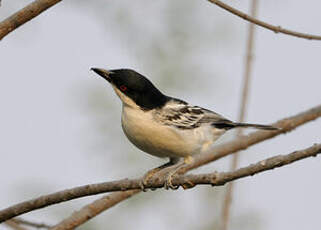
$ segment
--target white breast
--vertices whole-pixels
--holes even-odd
[[[217,130],[209,126],[204,126],[194,129],[181,130],[176,128],[158,123],[153,118],[153,110],[147,112],[139,109],[128,106],[124,104],[122,114],[122,127],[124,132],[130,141],[138,148],[147,153],[160,157],[183,157],[199,153],[213,143],[217,138],[223,134],[221,131],[217,132]]]

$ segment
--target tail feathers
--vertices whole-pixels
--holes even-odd
[[[234,127],[250,127],[259,129],[268,130],[280,130],[280,128],[275,127],[267,125],[256,124],[240,123],[233,123]]]

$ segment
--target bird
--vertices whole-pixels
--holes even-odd
[[[173,178],[181,168],[189,164],[193,163],[195,155],[203,153],[211,147],[219,137],[229,130],[241,127],[248,127],[266,130],[277,130],[278,128],[268,125],[255,124],[234,122],[213,111],[197,106],[192,105],[183,100],[174,97],[168,96],[161,92],[148,78],[137,72],[131,69],[114,69],[108,70],[101,68],[91,68],[91,70],[109,82],[115,92],[122,102],[121,125],[124,133],[131,143],[144,152],[160,158],[169,158],[169,162],[147,172],[144,176],[141,183],[141,187],[145,192],[145,187],[147,183],[154,174],[166,168],[171,168],[167,174],[164,185],[165,189],[178,189],[172,183]],[[180,164],[181,159],[184,159]]]

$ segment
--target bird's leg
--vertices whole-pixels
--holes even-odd
[[[194,159],[193,160],[192,156],[189,156],[185,157],[183,162],[179,164],[175,165],[175,168],[169,172],[168,172],[164,185],[165,189],[169,189],[170,188],[174,190],[178,189],[180,187],[178,186],[174,186],[172,183],[173,176],[175,176],[180,169],[189,164],[193,163]]]
[[[166,163],[162,165],[147,172],[143,177],[140,183],[141,190],[142,189],[145,193],[146,189],[145,187],[150,178],[151,179],[157,172],[161,171],[161,170],[176,164],[179,160],[179,158],[170,158],[169,162]]]

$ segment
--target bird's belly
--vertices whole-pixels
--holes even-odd
[[[183,157],[194,154],[199,151],[200,146],[198,143],[194,143],[196,139],[194,138],[189,138],[185,135],[181,133],[177,132],[175,128],[168,126],[156,123],[153,119],[145,114],[137,115],[139,114],[133,114],[129,111],[123,112],[122,117],[122,127],[125,134],[130,141],[137,147],[143,151],[152,155],[160,157]]]
[[[124,106],[122,116],[122,127],[124,132],[127,137],[136,147],[149,154],[160,157],[184,157],[200,153],[209,149],[209,148],[225,131],[221,129],[216,129],[210,126],[203,126],[192,129],[181,129],[157,123],[153,118],[152,113],[134,110]]]

